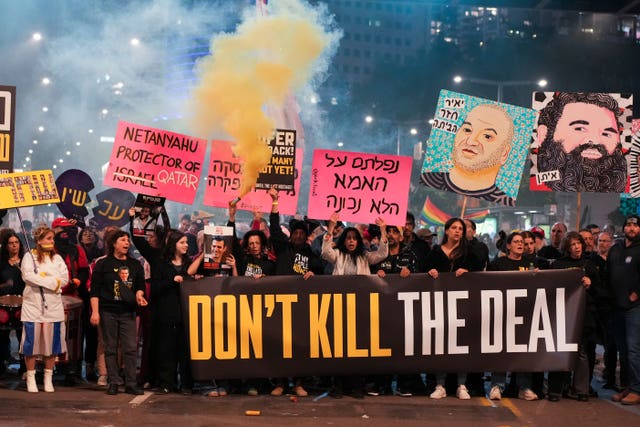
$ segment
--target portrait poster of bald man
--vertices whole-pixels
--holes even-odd
[[[524,166],[527,159],[530,136],[535,120],[535,114],[533,110],[445,90],[441,90],[429,140],[426,148],[420,181],[426,186],[509,206],[515,206]]]
[[[631,94],[608,93],[548,92],[534,92],[532,107],[539,112],[533,135],[533,142],[531,148],[531,165],[530,188],[535,191],[622,193],[627,191],[628,177],[628,164],[626,156],[631,149],[632,133],[631,129],[633,100]]]

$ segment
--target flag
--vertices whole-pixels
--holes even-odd
[[[437,207],[430,199],[427,195],[419,220],[421,223],[421,225],[443,225],[451,216]]]

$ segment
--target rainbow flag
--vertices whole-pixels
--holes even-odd
[[[476,221],[484,219],[486,216],[490,214],[490,209],[486,209],[481,211],[470,213],[464,215],[464,219],[470,219]]]
[[[419,220],[423,226],[426,225],[442,225],[452,216],[446,213],[437,207],[427,196],[422,210],[420,216]]]

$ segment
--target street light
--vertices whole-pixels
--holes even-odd
[[[485,79],[481,78],[467,77],[466,78],[460,75],[453,76],[453,81],[457,84],[461,83],[465,80],[474,83],[495,86],[497,89],[497,96],[496,98],[497,102],[502,102],[503,94],[503,88],[506,86],[521,86],[536,85],[541,88],[544,88],[548,83],[546,79],[541,79],[536,81],[530,80],[518,80],[508,81]]]
[[[406,121],[397,122],[383,118],[383,122],[387,122],[396,126],[396,155],[400,155],[401,138],[402,130],[402,125],[420,124],[424,124],[424,121],[420,120]],[[409,134],[414,135],[412,136],[418,135],[419,130],[415,127],[411,127],[409,130]],[[374,117],[368,114],[365,118],[365,123],[369,124],[373,123]],[[429,125],[433,124],[433,120],[428,120]]]

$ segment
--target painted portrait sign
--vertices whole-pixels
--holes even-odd
[[[531,165],[530,188],[535,191],[592,192],[605,192],[622,193],[626,191],[628,179],[627,162],[625,156],[631,148],[632,133],[631,129],[633,100],[631,94],[604,93],[536,92],[533,95],[533,108],[539,112],[538,118],[533,135],[533,142],[531,148]]]
[[[427,146],[420,180],[423,185],[510,206],[515,205],[522,173],[527,156],[531,132],[535,119],[535,114],[533,110],[458,93],[442,89],[438,101],[436,114]]]
[[[632,122],[632,141],[630,151],[627,157],[627,162],[629,178],[629,192],[632,198],[640,198],[640,119],[634,119]]]

